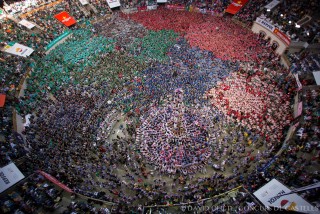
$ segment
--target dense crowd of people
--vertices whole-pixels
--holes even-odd
[[[30,59],[20,61],[16,57],[4,55],[0,65],[6,72],[2,81],[1,92],[11,95],[28,65],[32,71],[27,81],[27,87],[22,97],[9,96],[6,108],[14,106],[22,116],[31,114],[30,122],[21,135],[12,133],[11,120],[7,120],[5,140],[11,144],[2,144],[1,156],[5,161],[2,165],[27,153],[26,161],[18,167],[27,176],[40,169],[50,174],[79,194],[92,198],[117,204],[117,212],[141,211],[141,207],[151,205],[169,205],[183,203],[201,203],[206,199],[242,185],[249,191],[253,192],[274,177],[291,186],[307,185],[319,178],[319,174],[311,170],[311,163],[318,164],[319,155],[317,142],[318,133],[318,89],[305,93],[305,114],[301,139],[289,146],[271,167],[266,167],[281,147],[288,127],[292,122],[290,105],[295,91],[294,79],[280,63],[279,57],[272,52],[269,44],[247,30],[236,25],[228,18],[220,18],[198,13],[179,12],[162,9],[129,15],[115,14],[109,21],[105,20],[91,24],[92,18],[87,18],[73,10],[68,10],[68,4],[64,2],[55,6],[52,13],[47,10],[39,11],[30,16],[40,26],[50,29],[49,38],[36,31],[33,35],[23,29],[17,30],[16,23],[5,20],[5,31],[11,29],[2,35],[2,41],[15,41],[23,43],[24,38],[32,38],[30,45],[36,50]],[[27,210],[39,209],[39,203],[45,202],[48,210],[57,208],[56,200],[59,195],[56,189],[47,184],[35,189],[33,182],[21,193],[34,202],[28,207],[24,207],[24,199],[19,200],[12,208],[23,207]],[[53,19],[51,15],[65,10],[82,22],[71,28],[72,34],[64,43],[45,55],[42,47],[68,29]],[[84,211],[108,213],[107,209],[98,209],[89,203],[73,202],[65,209],[65,213]],[[232,206],[253,202],[246,193],[238,193],[239,201]],[[313,157],[300,157],[306,150],[300,147],[309,147]],[[306,198],[315,199],[317,192],[311,192]],[[220,204],[219,198],[210,200],[211,204]],[[246,40],[242,43],[238,38],[242,35]],[[0,116],[6,118],[10,111]],[[299,166],[298,170],[293,170],[293,166]],[[233,213],[240,213],[235,207]],[[36,181],[44,179],[36,176]],[[295,176],[302,176],[295,181]]]
[[[306,41],[310,43],[314,42],[314,39],[317,34],[319,37],[319,21],[317,15],[319,13],[320,9],[317,5],[316,1],[303,0],[298,2],[285,0],[278,3],[274,8],[267,10],[266,5],[272,1],[266,0],[260,0],[258,1],[251,1],[246,4],[236,15],[237,19],[243,22],[249,26],[255,21],[258,16],[265,19],[283,32],[284,32],[292,38],[292,40],[299,41]],[[297,22],[303,19],[307,16],[311,17],[311,22],[305,22],[301,27],[299,24],[297,28]]]

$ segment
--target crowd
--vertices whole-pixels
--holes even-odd
[[[265,41],[259,40],[252,34],[234,25],[226,18],[209,18],[204,14],[169,11],[161,9],[156,12],[148,12],[113,17],[108,24],[82,22],[86,29],[77,26],[72,29],[72,36],[47,55],[36,54],[32,56],[34,63],[24,96],[15,102],[15,106],[22,115],[31,114],[29,126],[24,129],[26,143],[23,148],[27,150],[26,162],[20,168],[27,175],[38,169],[48,172],[77,193],[93,198],[116,203],[120,212],[139,211],[141,206],[158,204],[165,205],[200,201],[241,185],[252,191],[256,190],[269,179],[279,176],[285,184],[285,175],[290,174],[290,186],[295,184],[294,175],[308,174],[309,179],[305,184],[312,183],[317,174],[309,175],[307,167],[296,172],[290,167],[279,170],[264,169],[282,145],[280,138],[285,135],[284,126],[289,124],[290,119],[288,107],[294,93],[294,82]],[[191,47],[189,43],[196,42],[194,31],[200,31],[199,26],[212,28],[212,38],[219,39],[219,33],[227,32],[230,39],[220,39],[221,46],[215,48]],[[89,204],[71,203],[68,211],[96,209]],[[53,208],[55,196],[50,198],[36,196],[35,200],[46,201],[48,208]],[[52,30],[60,31],[53,38],[62,32],[61,23],[50,21]],[[236,46],[237,38],[243,32],[247,41]],[[199,44],[208,42],[208,37],[198,35]],[[228,56],[222,56],[222,45],[229,47]],[[278,161],[290,161],[283,158],[293,154],[291,148]],[[11,148],[19,149],[18,140],[12,140]],[[168,20],[178,20],[185,15],[184,19],[173,26]],[[13,75],[8,75],[3,84],[8,86]],[[309,162],[310,158],[306,157],[295,163]],[[46,19],[48,11],[37,15]],[[13,56],[12,61],[17,67],[21,66]],[[224,25],[234,27],[232,31],[220,26]],[[284,106],[281,113],[274,105]],[[214,20],[218,23],[208,24],[207,19]],[[7,69],[8,65],[0,61],[2,67]],[[226,102],[213,101],[213,98],[222,99]],[[179,170],[173,169],[174,165],[185,169]],[[6,34],[6,38],[12,39],[14,35]],[[233,51],[229,50],[233,44],[237,48]],[[264,105],[255,110],[255,104]],[[214,98],[214,91],[219,91],[218,96]],[[128,18],[142,22],[138,24]],[[151,30],[151,19],[155,28]],[[8,153],[4,151],[1,155],[5,157]],[[158,20],[159,15],[167,18]],[[265,174],[259,173],[262,168]],[[249,43],[253,44],[247,49]]]
[[[308,152],[315,151],[313,150],[317,148],[318,152],[320,147],[319,142],[320,131],[319,126],[319,118],[320,114],[319,107],[319,87],[309,86],[311,88],[303,89],[301,96],[301,100],[303,108],[303,112],[302,116],[300,123],[297,128],[296,137],[296,143],[303,149]],[[319,153],[314,152],[314,158],[319,157]]]
[[[35,0],[17,1],[13,1],[9,0],[8,2],[7,0],[5,5],[4,3],[4,8],[8,13],[13,15],[16,14],[28,12],[30,10],[36,8],[45,3],[51,2],[51,0],[47,1],[41,0]]]
[[[61,194],[64,192],[61,190],[59,191],[54,185],[49,183],[44,177],[36,173],[30,177],[25,181],[17,188],[11,192],[5,197],[0,199],[0,205],[2,213],[34,213],[40,210],[51,212],[59,208],[59,203],[61,200]]]
[[[315,71],[319,71],[320,69],[320,54],[318,53],[314,53],[305,52],[301,53],[293,53],[288,55],[289,61],[291,62],[291,66],[290,68],[291,72],[295,74],[299,74],[300,77],[307,78],[309,74],[310,75]]]
[[[283,134],[283,128],[286,127],[288,128],[292,119],[290,108],[290,98],[292,98],[289,93],[285,93],[279,90],[275,82],[280,83],[280,78],[285,84],[284,80],[288,74],[279,75],[278,71],[267,71],[264,73],[260,72],[251,74],[250,76],[238,74],[234,73],[225,80],[217,84],[217,87],[209,91],[208,96],[211,101],[212,105],[216,107],[226,115],[230,120],[234,120],[258,134],[265,137],[268,143],[273,142],[281,141]]]
[[[177,88],[165,108],[156,109],[158,108],[150,109],[146,118],[141,121],[141,125],[137,130],[137,134],[136,143],[144,157],[149,161],[156,164],[159,170],[174,174],[179,171],[186,175],[186,174],[193,173],[204,167],[211,155],[211,151],[209,143],[211,140],[207,130],[213,126],[212,124],[214,116],[209,116],[209,112],[204,112],[209,108],[196,109],[190,108],[186,108],[183,103],[183,91]]]
[[[313,40],[319,31],[319,22],[317,16],[320,8],[317,5],[316,1],[309,1],[305,0],[297,2],[285,0],[286,1],[280,1],[279,4],[269,11],[264,7],[271,1],[260,0],[258,1],[251,1],[244,6],[236,16],[240,21],[245,23],[249,26],[259,17],[267,20],[282,31],[289,35],[293,40],[300,41],[306,41],[309,43],[315,42]],[[298,22],[307,16],[311,17],[311,22],[306,23],[301,26],[296,27]]]

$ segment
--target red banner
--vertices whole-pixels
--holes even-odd
[[[6,98],[6,95],[4,94],[0,94],[0,106],[1,108],[4,107]]]
[[[166,7],[167,9],[180,10],[185,10],[185,6],[183,5],[171,4],[167,4]]]
[[[249,1],[247,0],[233,0],[233,1],[228,7],[225,12],[227,12],[234,15],[235,14]]]
[[[291,42],[291,39],[285,34],[278,29],[276,27],[273,32],[273,33],[283,41],[289,46]]]
[[[73,191],[65,185],[56,179],[56,178],[49,174],[40,170],[37,171],[47,179],[61,188],[70,193],[74,192]]]
[[[68,27],[76,23],[76,20],[67,13],[67,12],[64,11],[60,13],[54,16],[54,17],[66,26]]]

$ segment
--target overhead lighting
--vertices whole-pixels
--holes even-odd
[[[296,23],[295,27],[298,28],[302,27],[300,25]]]
[[[308,31],[307,34],[308,37],[310,35]]]
[[[282,17],[285,15],[281,14],[279,15]]]
[[[293,22],[290,20],[289,23],[290,24]]]
[[[270,9],[268,7],[267,12],[270,12]]]

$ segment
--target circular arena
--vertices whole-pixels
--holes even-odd
[[[102,214],[113,213],[270,213],[289,211],[303,213],[319,213],[320,105],[319,7],[315,1],[227,1],[186,1],[60,0],[56,1],[30,0],[25,1],[9,0],[0,2],[0,70],[1,74],[0,101],[1,121],[0,144],[0,207],[1,213],[59,213],[63,214],[86,213]]]

